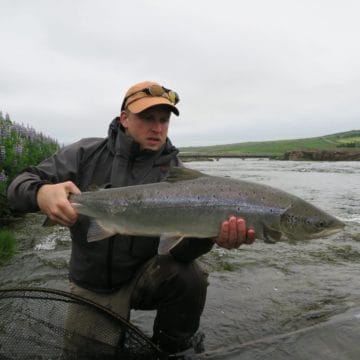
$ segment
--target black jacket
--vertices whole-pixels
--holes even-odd
[[[55,155],[36,166],[29,167],[17,176],[10,185],[8,191],[9,200],[17,211],[28,212],[39,210],[36,200],[37,191],[42,184],[63,182],[70,180],[76,184],[81,191],[86,191],[94,185],[101,187],[116,187],[159,182],[164,178],[171,166],[179,166],[178,151],[168,140],[160,151],[139,151],[139,145],[124,133],[119,123],[119,119],[115,118],[110,125],[107,138],[87,138],[59,150]],[[70,279],[81,286],[96,291],[112,291],[120,288],[122,284],[131,278],[142,263],[157,254],[159,238],[140,237],[117,235],[101,241],[87,243],[87,234],[90,218],[80,215],[78,221],[70,228],[72,241],[72,250],[70,264]],[[210,250],[214,242],[208,239],[196,239],[186,238],[170,252],[176,260],[186,262],[191,261]]]

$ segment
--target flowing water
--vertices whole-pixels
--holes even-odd
[[[291,244],[287,243],[268,244],[258,241],[250,246],[244,246],[237,250],[229,251],[216,248],[200,260],[210,274],[207,302],[201,321],[201,330],[206,334],[205,343],[206,352],[200,357],[206,359],[360,359],[360,162],[286,162],[261,159],[222,159],[214,162],[191,162],[188,166],[212,175],[226,176],[271,185],[294,194],[316,205],[344,221],[347,225],[343,231],[329,238]],[[23,286],[40,286],[67,290],[67,271],[70,252],[70,241],[67,229],[59,227],[52,229],[41,228],[43,217],[38,214],[29,214],[25,220],[13,224],[19,241],[18,252],[15,257],[0,268],[0,287]],[[151,334],[151,325],[154,312],[132,312],[132,321],[147,333]]]

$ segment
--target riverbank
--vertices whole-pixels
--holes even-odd
[[[218,160],[221,158],[237,158],[241,159],[252,158],[267,158],[275,160],[308,161],[360,161],[360,148],[331,148],[329,149],[309,149],[286,151],[283,155],[263,154],[232,154],[232,155],[217,153],[202,154],[190,153],[180,153],[180,158],[183,162],[198,161],[211,161]]]
[[[0,265],[13,256],[15,252],[16,246],[16,240],[15,236],[11,231],[2,229],[1,231],[0,229]]]
[[[298,160],[321,161],[360,161],[360,148],[351,148],[341,149],[338,148],[334,149],[310,150],[298,150],[290,151],[286,152],[283,156],[278,159],[282,160]]]
[[[317,137],[300,139],[278,140],[270,141],[252,142],[196,147],[188,147],[180,148],[180,156],[184,161],[199,160],[203,158],[207,159],[230,158],[266,158],[288,160],[289,156],[293,160],[305,160],[348,161],[358,161],[360,156],[360,129],[350,131]],[[307,152],[315,152],[310,154]]]

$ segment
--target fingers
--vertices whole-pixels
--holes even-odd
[[[246,221],[242,218],[236,218],[235,216],[231,216],[229,219],[224,221],[221,227],[219,236],[214,241],[220,246],[227,249],[232,249],[237,248],[243,244],[252,244],[255,240],[256,235],[255,230],[251,228],[247,229],[246,225]]]
[[[80,193],[80,191],[74,183],[67,181],[67,182],[56,184],[48,184],[41,186],[37,194],[37,200],[39,208],[53,221],[62,225],[67,226],[71,226],[76,222],[78,215],[76,211],[72,206],[68,199],[70,193]]]
[[[48,216],[61,225],[70,227],[71,226],[76,222],[78,216],[76,211],[72,206],[67,198],[63,199],[61,199],[50,208],[50,213]]]
[[[72,182],[70,181],[68,181],[64,183],[64,186],[68,195],[73,194],[80,194],[81,192],[79,188]]]
[[[245,243],[247,244],[251,244],[254,243],[256,236],[255,230],[251,228],[249,228],[247,232],[247,235]]]

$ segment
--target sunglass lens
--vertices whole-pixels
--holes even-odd
[[[162,96],[164,92],[164,90],[161,86],[157,85],[153,85],[149,87],[149,91],[152,96]]]
[[[177,103],[179,99],[179,98],[176,92],[172,91],[171,91],[168,93],[169,99],[173,104],[177,104]]]

